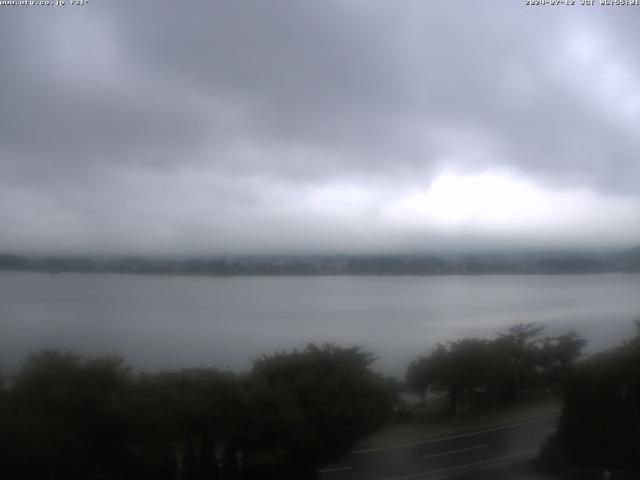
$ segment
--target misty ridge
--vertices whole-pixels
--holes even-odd
[[[22,271],[60,273],[66,272],[85,273],[119,273],[230,276],[325,275],[465,275],[488,274],[585,274],[608,273],[640,273],[640,246],[613,253],[497,253],[447,255],[391,254],[369,255],[259,255],[178,257],[144,256],[32,256],[0,254],[0,271]]]

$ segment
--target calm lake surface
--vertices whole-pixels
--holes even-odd
[[[241,371],[250,367],[252,358],[281,349],[304,347],[307,342],[331,341],[341,345],[358,344],[378,355],[377,368],[388,374],[401,375],[412,358],[427,351],[437,343],[470,335],[491,338],[495,332],[521,321],[546,323],[551,334],[574,329],[589,339],[590,352],[613,346],[634,333],[633,320],[640,317],[640,275],[510,275],[419,277],[237,277],[231,278],[89,274],[0,273],[0,367],[5,373],[15,370],[27,354],[43,347],[72,349],[84,354],[121,354],[135,367],[147,370],[209,364]]]

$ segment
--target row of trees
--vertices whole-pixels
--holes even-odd
[[[348,452],[358,439],[378,428],[390,414],[393,398],[389,382],[371,370],[372,355],[357,348],[340,348],[333,345],[309,346],[302,351],[284,352],[258,359],[249,374],[241,375],[207,368],[148,374],[136,374],[119,358],[84,359],[72,353],[44,351],[30,357],[10,386],[0,389],[0,467],[7,478],[36,479],[170,479],[174,480],[257,478],[314,478],[315,465]]]
[[[563,335],[552,337],[544,335],[545,327],[530,323],[513,326],[505,333],[499,333],[494,340],[467,338],[439,345],[428,355],[419,358],[410,364],[406,377],[409,387],[424,396],[429,392],[445,393],[449,399],[449,411],[452,416],[474,408],[481,402],[489,403],[514,401],[524,394],[542,390],[560,389],[580,357],[587,341],[573,331]]]
[[[250,372],[241,375],[208,367],[147,374],[134,373],[121,359],[112,357],[86,359],[72,353],[45,350],[29,357],[11,384],[0,388],[0,458],[5,459],[0,467],[14,479],[149,479],[176,480],[278,478],[314,478],[316,466],[347,453],[358,440],[380,427],[391,415],[396,398],[397,383],[372,371],[373,356],[357,347],[343,348],[329,344],[321,346],[310,345],[302,351],[283,352],[257,359]],[[586,341],[574,332],[554,337],[546,336],[544,327],[533,324],[520,324],[491,340],[466,338],[437,346],[430,354],[415,360],[407,370],[407,385],[424,396],[428,391],[447,395],[452,416],[485,402],[513,401],[530,392],[560,388],[575,369]]]

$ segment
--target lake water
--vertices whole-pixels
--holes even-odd
[[[471,335],[491,338],[495,332],[519,322],[538,322],[546,324],[551,335],[574,329],[589,339],[590,352],[615,345],[634,333],[633,320],[640,317],[640,275],[580,275],[376,277],[235,277],[231,278],[89,274],[45,274],[0,272],[0,369],[13,372],[28,353],[44,347],[72,349],[84,354],[120,353],[136,368],[151,369],[208,365],[244,370],[250,367],[252,358],[280,349],[301,348],[308,342],[331,341],[341,345],[359,344],[379,357],[375,367],[388,374],[401,375],[412,358],[431,349],[436,343]]]

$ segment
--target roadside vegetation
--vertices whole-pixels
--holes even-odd
[[[545,336],[545,327],[530,323],[513,326],[506,332],[497,334],[495,339],[466,338],[439,345],[430,353],[413,361],[408,369],[406,377],[408,387],[420,396],[422,403],[416,410],[429,410],[442,403],[442,399],[446,398],[448,417],[455,417],[482,408],[555,394],[559,395],[567,378],[573,372],[587,342],[574,331],[555,337]]]
[[[555,470],[562,471],[568,478],[601,478],[606,471],[615,478],[638,478],[640,463],[640,320],[636,322],[637,328],[636,336],[618,347],[594,356],[580,365],[567,383],[563,412],[557,431],[544,448],[540,460]]]
[[[358,441],[392,422],[432,420],[464,416],[533,399],[565,396],[564,409],[558,432],[545,448],[543,458],[548,465],[628,468],[639,468],[640,406],[640,336],[613,350],[585,360],[582,352],[587,341],[574,332],[548,337],[543,326],[529,323],[517,325],[491,339],[466,338],[439,345],[410,364],[404,382],[382,376],[371,369],[375,356],[356,347],[345,348],[327,344],[256,358],[250,371],[242,374],[205,367],[153,373],[135,373],[120,357],[85,358],[70,352],[47,350],[29,356],[18,373],[0,387],[0,456],[6,478],[35,479],[137,479],[181,480],[226,479],[316,479],[316,467],[348,454]],[[401,399],[411,392],[419,400],[411,405]]]
[[[390,415],[393,396],[388,382],[369,368],[374,357],[358,348],[310,345],[302,351],[284,352],[258,359],[249,373],[242,375],[206,368],[147,374],[134,374],[120,358],[84,359],[72,353],[43,351],[29,357],[13,382],[0,391],[0,457],[5,478],[60,480],[87,479],[172,479],[180,480],[256,478],[299,479],[314,478],[315,466],[336,456],[347,453],[357,440],[377,429]]]

